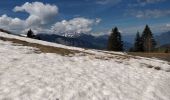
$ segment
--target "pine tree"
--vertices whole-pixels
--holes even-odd
[[[35,38],[35,36],[32,30],[30,29],[27,33],[27,37],[31,38]]]
[[[141,33],[137,32],[134,45],[134,51],[137,52],[143,51],[142,43],[141,39],[140,34]]]
[[[119,32],[117,27],[113,28],[115,29],[112,29],[111,35],[109,36],[108,43],[108,50],[113,51],[123,51],[123,43],[121,39],[121,33]]]
[[[152,33],[148,25],[147,24],[143,32],[141,39],[142,39],[142,43],[144,52],[149,52],[153,51],[156,45],[156,41],[155,41]]]

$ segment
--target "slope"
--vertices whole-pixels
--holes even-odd
[[[79,48],[65,46],[27,38],[10,35],[11,34],[0,33],[0,37],[11,39],[16,39],[31,43],[36,43],[40,45],[47,46],[51,46],[55,48],[62,48],[68,50],[78,51],[73,54],[69,54],[64,56],[54,52],[50,53],[42,52],[38,48],[29,46],[25,46],[17,43],[13,43],[9,41],[0,40],[0,100],[170,100],[170,76],[169,72],[170,70],[170,66],[168,62],[155,59],[151,59],[147,58],[130,56],[123,53],[92,50],[88,50]],[[34,52],[38,50],[41,52]]]

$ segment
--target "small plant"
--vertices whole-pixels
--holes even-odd
[[[150,65],[146,66],[149,68],[153,68],[155,66]]]
[[[154,67],[154,69],[158,70],[162,70],[161,69],[160,67]]]
[[[35,36],[32,30],[30,29],[27,33],[27,37],[31,38],[35,38]]]

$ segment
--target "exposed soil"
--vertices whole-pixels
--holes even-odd
[[[13,43],[20,44],[24,46],[28,46],[38,48],[40,52],[45,53],[55,53],[63,55],[73,54],[78,53],[79,53],[81,52],[76,50],[72,50],[61,48],[55,47],[44,45],[39,44],[35,43],[31,43],[24,41],[16,39],[8,38],[0,37],[0,40],[7,41],[9,41]]]
[[[169,61],[170,63],[170,53],[144,53],[138,52],[140,53],[136,52],[128,52],[128,54],[136,56],[146,57],[150,58],[154,57],[159,59]]]

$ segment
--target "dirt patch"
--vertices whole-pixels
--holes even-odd
[[[169,61],[170,63],[170,53],[144,53],[138,52],[140,53],[136,52],[129,52],[128,54],[135,56],[139,56],[144,57],[153,58],[153,57],[163,60]]]
[[[31,43],[21,40],[10,38],[8,38],[0,37],[1,40],[5,41],[9,41],[13,43],[20,44],[24,46],[28,46],[38,48],[40,52],[45,53],[55,53],[63,55],[67,55],[72,54],[79,53],[81,52],[76,50],[72,50],[61,48],[55,47],[44,45],[39,44],[35,43]]]
[[[161,69],[160,67],[154,67],[154,69],[158,70],[162,70]]]
[[[147,68],[153,68],[155,66],[149,65],[148,64]]]

